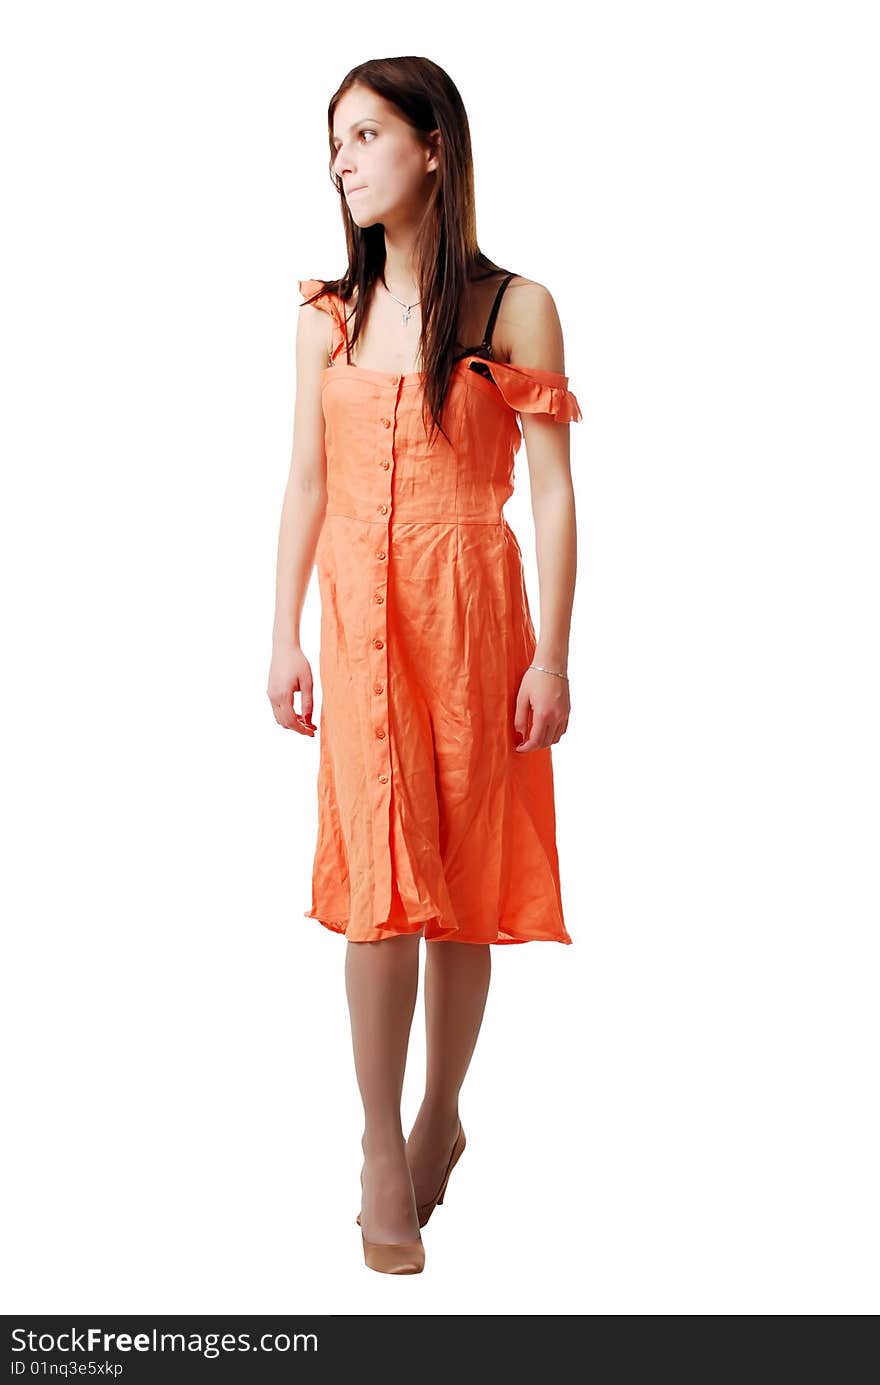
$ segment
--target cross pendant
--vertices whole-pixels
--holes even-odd
[[[411,310],[409,306],[405,306],[402,317],[402,321],[405,325],[409,321],[411,314]]]

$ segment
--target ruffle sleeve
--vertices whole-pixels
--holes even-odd
[[[325,286],[324,281],[316,279],[298,280],[299,290],[304,299],[309,298]],[[315,302],[314,306],[329,312],[331,309],[329,295]]]
[[[344,317],[337,297],[330,292],[310,304],[315,308],[322,310],[332,318],[335,326],[331,356],[331,361],[339,354],[345,345],[346,337],[346,329]],[[305,301],[325,287],[325,281],[317,279],[297,280],[300,293]]]
[[[569,376],[536,368],[526,368],[477,357],[486,366],[505,401],[518,413],[549,414],[556,422],[565,423],[581,421],[583,417],[577,398],[568,388]]]

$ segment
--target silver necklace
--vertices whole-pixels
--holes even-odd
[[[418,306],[421,300],[417,300],[412,304],[407,304],[395,296],[383,281],[384,286],[391,297],[405,309],[402,315],[402,320],[403,324],[407,324],[411,316],[411,311],[413,307]]]

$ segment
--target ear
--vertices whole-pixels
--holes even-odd
[[[439,171],[441,144],[440,130],[438,129],[428,133],[427,138],[430,150],[426,167],[426,172],[435,172]]]

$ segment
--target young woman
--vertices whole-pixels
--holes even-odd
[[[477,248],[470,130],[460,95],[445,71],[424,58],[406,57],[367,62],[350,71],[328,107],[331,173],[340,198],[349,266],[342,280],[301,280],[293,454],[281,519],[274,632],[268,694],[280,726],[314,737],[312,668],[299,643],[300,618],[312,567],[317,565],[321,601],[319,819],[309,917],[347,938],[345,973],[357,1078],[364,1108],[361,1226],[366,1265],[390,1274],[419,1272],[425,1263],[421,1234],[465,1145],[458,1098],[480,1029],[490,980],[490,945],[542,940],[571,943],[562,914],[556,845],[551,750],[566,730],[571,709],[566,668],[576,565],[575,517],[566,423],[582,418],[564,372],[563,338],[554,301],[544,286],[495,266]],[[540,583],[540,640],[534,636],[518,542],[502,514],[522,436],[527,447]],[[420,938],[426,939],[427,1074],[424,1101],[406,1141],[399,1108],[417,988]]]

